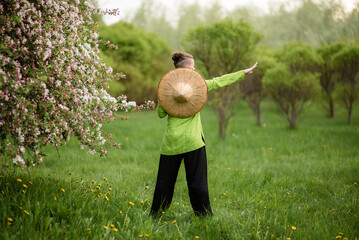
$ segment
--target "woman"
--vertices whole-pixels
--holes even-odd
[[[160,159],[156,185],[150,214],[156,216],[170,206],[172,200],[175,184],[182,159],[184,159],[186,174],[187,184],[189,192],[190,201],[195,214],[199,216],[213,215],[210,204],[208,191],[207,174],[207,162],[205,145],[200,118],[200,112],[189,118],[177,118],[168,114],[158,102],[157,112],[159,117],[163,118],[168,115],[167,122],[167,128],[162,142]],[[237,82],[244,79],[245,74],[249,74],[257,67],[257,62],[251,68],[222,76],[211,80],[206,80],[208,92]],[[195,70],[195,63],[192,55],[184,52],[176,52],[172,54],[172,59],[176,68],[186,68]]]

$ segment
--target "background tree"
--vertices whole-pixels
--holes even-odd
[[[246,102],[252,110],[253,114],[256,116],[257,124],[258,126],[262,126],[261,115],[261,110],[260,106],[261,102],[265,96],[265,92],[263,88],[262,80],[268,70],[274,67],[276,62],[274,58],[271,55],[271,50],[262,47],[262,48],[257,49],[258,57],[259,55],[258,62],[260,63],[254,72],[239,83],[239,87],[241,95]]]
[[[111,87],[108,91],[114,96],[118,96],[122,94],[128,95],[130,99],[141,103],[148,99],[156,99],[156,91],[158,83],[165,73],[169,71],[172,67],[170,59],[171,52],[169,46],[161,37],[156,34],[146,32],[143,30],[135,27],[131,24],[124,22],[119,22],[108,26],[100,25],[99,30],[102,39],[118,45],[118,50],[114,51],[109,49],[104,46],[101,47],[104,56],[103,58],[106,63],[111,65],[115,73],[125,72],[126,80],[120,83],[116,82],[112,83]]]
[[[281,48],[283,44],[289,41],[301,41],[309,44],[313,46],[319,46],[325,44],[331,44],[336,42],[353,38],[359,34],[357,26],[359,25],[359,5],[358,3],[352,11],[346,12],[341,0],[333,0],[329,1],[299,0],[294,3],[288,2],[279,5],[275,4],[271,5],[269,13],[250,5],[238,7],[230,11],[225,11],[217,1],[204,7],[196,3],[185,5],[179,5],[178,9],[174,14],[177,15],[169,20],[168,13],[164,7],[152,0],[142,2],[142,6],[138,9],[133,18],[128,18],[134,25],[147,31],[157,33],[168,42],[172,49],[177,50],[184,50],[183,46],[181,46],[180,41],[188,30],[201,24],[212,24],[225,18],[232,18],[234,22],[242,19],[252,25],[256,31],[263,33],[264,37],[261,43],[275,49]]]
[[[324,98],[328,106],[329,115],[328,113],[329,118],[334,118],[335,111],[334,108],[334,102],[333,93],[335,89],[336,84],[338,81],[338,76],[335,71],[335,69],[332,63],[332,59],[334,55],[344,47],[344,43],[337,43],[329,45],[324,45],[317,49],[317,52],[322,56],[323,60],[321,67],[320,84],[324,92]]]
[[[266,90],[275,102],[285,114],[291,128],[295,128],[296,124],[296,120],[304,108],[304,104],[310,100],[318,93],[319,89],[319,68],[323,61],[313,48],[306,44],[295,42],[290,42],[284,46],[282,50],[278,52],[278,64],[273,68],[268,71],[263,80]]]
[[[129,22],[138,28],[140,28],[148,32],[155,33],[159,35],[163,39],[173,48],[177,47],[175,44],[178,42],[176,34],[177,34],[176,30],[175,25],[170,23],[166,16],[166,10],[164,7],[152,0],[145,0],[147,1],[142,1],[141,6],[137,10],[132,18]]]
[[[183,43],[187,51],[191,53],[194,57],[196,62],[197,70],[204,75],[207,79],[219,76],[240,70],[254,62],[252,55],[261,37],[259,33],[255,32],[251,26],[243,21],[234,22],[229,19],[206,26],[202,25],[189,31],[185,37]],[[225,138],[225,131],[230,117],[229,110],[240,97],[238,86],[238,84],[227,87],[211,92],[208,103],[214,110],[217,115],[219,122],[219,135]]]
[[[359,95],[359,47],[354,45],[349,45],[344,48],[333,56],[333,65],[335,69],[336,69],[340,76],[340,81],[341,85],[338,90],[338,95],[348,112],[348,124],[350,124],[352,112]]]

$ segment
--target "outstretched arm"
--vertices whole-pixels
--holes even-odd
[[[232,84],[239,81],[243,80],[246,74],[251,74],[253,70],[257,67],[258,63],[256,62],[252,67],[247,69],[232,73],[224,75],[220,77],[214,78],[210,80],[206,80],[207,85],[208,87],[208,91],[210,91],[218,89]]]

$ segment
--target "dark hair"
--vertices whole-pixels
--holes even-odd
[[[172,57],[173,63],[176,68],[182,68],[189,64],[190,64],[189,59],[193,59],[193,56],[191,54],[183,52],[174,52],[172,55]]]

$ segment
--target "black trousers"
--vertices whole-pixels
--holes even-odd
[[[207,160],[205,146],[202,147],[202,148],[182,154],[176,155],[161,155],[160,160],[155,191],[154,194],[151,210],[151,215],[157,216],[157,214],[167,209],[170,205],[173,197],[174,189],[178,173],[183,158],[184,159],[187,183],[191,205],[196,215],[201,216],[212,215],[212,212],[209,199],[207,175]]]

